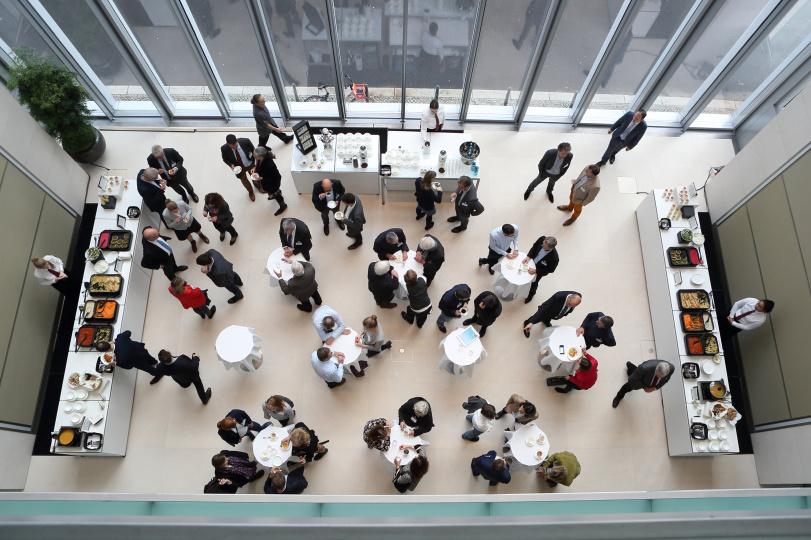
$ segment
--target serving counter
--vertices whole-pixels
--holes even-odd
[[[360,195],[379,194],[380,139],[378,135],[370,135],[368,144],[364,142],[367,148],[367,167],[354,167],[352,162],[344,162],[344,158],[351,159],[352,154],[339,155],[337,140],[333,141],[333,151],[331,156],[325,156],[323,149],[324,145],[319,139],[320,134],[313,132],[317,147],[305,156],[295,147],[292,152],[291,173],[298,194],[311,194],[315,182],[319,182],[326,178],[341,180],[347,192]]]
[[[636,210],[657,357],[670,362],[677,368],[669,383],[660,390],[662,396],[669,456],[688,456],[718,453],[738,453],[739,447],[734,425],[740,418],[739,414],[733,423],[723,420],[719,422],[709,416],[710,409],[717,403],[726,408],[732,407],[729,394],[716,401],[709,400],[698,390],[701,384],[722,380],[729,389],[729,378],[725,367],[717,315],[713,301],[709,274],[700,241],[687,242],[679,236],[684,229],[691,229],[690,238],[701,232],[697,221],[690,222],[677,210],[681,203],[675,202],[684,188],[676,188],[674,201],[672,190],[654,189],[643,201]],[[686,332],[685,314],[700,316],[707,321],[708,329]],[[689,351],[688,338],[698,348],[697,340],[710,339],[714,336],[718,351]],[[677,267],[672,264],[681,260],[670,253],[670,248],[695,249],[692,255],[688,254],[687,265]],[[707,440],[696,440],[691,434],[691,426],[695,423],[708,425]],[[698,378],[684,378],[682,369],[688,363],[698,364]],[[683,206],[693,206],[698,203],[685,194]],[[659,223],[664,218],[670,219],[670,228],[660,228]],[[695,266],[689,256],[697,256]],[[693,301],[701,301],[700,310]]]
[[[53,433],[57,433],[63,428],[85,429],[87,433],[101,434],[102,440],[99,450],[89,450],[81,446],[62,446],[53,441],[50,452],[59,455],[100,456],[124,456],[126,452],[137,370],[116,369],[109,373],[98,373],[96,367],[100,354],[90,347],[79,347],[77,343],[79,329],[84,325],[108,325],[112,327],[111,338],[126,330],[132,331],[132,340],[141,340],[152,271],[143,269],[139,263],[142,256],[140,233],[145,226],[158,227],[160,217],[147,209],[137,191],[135,179],[128,180],[125,188],[126,171],[110,171],[109,177],[102,177],[101,183],[105,185],[112,178],[112,194],[119,193],[115,209],[105,209],[99,201],[90,245],[96,247],[100,233],[107,230],[127,230],[133,234],[128,250],[121,251],[101,251],[110,268],[103,274],[111,276],[120,275],[123,280],[120,295],[93,296],[83,291],[75,319],[71,349],[68,355]],[[118,302],[118,313],[114,322],[83,321],[83,311],[86,300],[114,300]],[[82,377],[87,373],[101,378],[101,385],[94,390],[81,385],[75,387],[68,382],[72,374]],[[98,274],[92,263],[86,262],[82,282],[87,285],[94,274]],[[141,211],[138,218],[127,218],[127,208],[136,206]],[[124,216],[123,229],[119,227],[119,216]],[[119,271],[114,270],[117,261],[119,265]]]

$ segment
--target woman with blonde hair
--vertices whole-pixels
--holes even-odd
[[[418,220],[426,215],[426,223],[425,230],[431,229],[434,225],[432,216],[436,213],[436,203],[441,203],[442,199],[442,189],[440,185],[435,192],[432,186],[437,174],[433,171],[427,171],[422,179],[415,180],[415,196],[417,200],[416,219]]]
[[[162,217],[167,227],[175,231],[178,240],[188,240],[191,244],[193,253],[197,253],[197,246],[196,242],[193,238],[191,233],[197,233],[201,241],[208,244],[209,240],[201,231],[201,225],[192,215],[192,208],[185,202],[181,201],[177,202],[167,199],[165,203],[167,208],[162,212]]]
[[[35,266],[34,276],[38,280],[39,284],[45,286],[49,285],[64,295],[68,294],[70,289],[70,281],[67,274],[64,271],[64,263],[58,258],[51,255],[45,255],[44,257],[31,259],[32,264]]]
[[[321,459],[329,450],[323,445],[330,441],[324,441],[320,444],[318,438],[314,431],[310,429],[302,422],[298,422],[293,426],[292,430],[288,427],[290,435],[281,441],[283,448],[288,444],[292,444],[292,456],[297,456],[302,464]]]
[[[265,419],[272,418],[280,422],[282,427],[286,427],[295,417],[294,403],[287,397],[280,395],[273,395],[262,404],[262,407]]]

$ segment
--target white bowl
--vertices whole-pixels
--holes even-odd
[[[235,168],[234,166],[233,172],[235,175],[239,175],[242,171],[242,167],[238,166],[236,166]]]
[[[690,279],[691,283],[695,285],[700,285],[704,283],[704,276],[700,274],[694,274]]]
[[[87,407],[86,403],[83,401],[76,401],[73,406],[73,410],[76,412],[82,412],[86,411]]]
[[[397,166],[392,166],[391,171],[391,175],[394,176],[398,176],[400,171],[399,167]]]
[[[75,414],[71,415],[70,419],[71,423],[75,425],[79,425],[82,422],[83,416],[77,413],[78,414]]]
[[[105,273],[109,268],[109,264],[106,260],[102,259],[98,261],[97,261],[94,266],[94,270],[98,273]]]
[[[265,451],[262,451],[261,456],[262,460],[267,461],[270,457],[270,456],[269,452]]]
[[[714,452],[716,452],[720,451],[721,447],[721,445],[716,441],[714,441],[710,443],[710,450]]]
[[[721,418],[717,420],[716,423],[719,428],[723,428],[726,427],[727,423],[727,420],[723,418]]]
[[[535,438],[531,437],[530,437],[526,439],[525,444],[530,447],[534,446],[536,442]]]
[[[708,446],[706,442],[702,442],[698,444],[698,450],[701,452],[705,452],[708,450]]]
[[[66,392],[66,396],[67,400],[72,401],[76,399],[76,393],[72,390],[70,390]]]
[[[341,221],[343,220],[343,213],[339,211],[334,213],[334,216],[336,220]]]
[[[718,431],[716,430],[710,430],[708,435],[710,440],[717,440],[718,438]]]
[[[723,441],[727,440],[728,438],[728,433],[725,431],[721,431],[719,434],[719,439]]]
[[[78,387],[75,389],[75,393],[76,399],[81,400],[85,399],[88,397],[89,393],[87,389],[83,387]]]
[[[707,423],[708,428],[713,429],[717,428],[716,427],[716,420],[712,418],[709,418],[706,423]]]
[[[64,407],[64,409],[63,409],[65,413],[69,413],[73,412],[73,403],[67,403]]]
[[[720,448],[722,451],[726,452],[730,451],[731,447],[729,442],[725,441],[721,443]]]
[[[702,363],[702,371],[708,375],[710,375],[714,372],[715,368],[715,364],[711,361],[707,360]]]

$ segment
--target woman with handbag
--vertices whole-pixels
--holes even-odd
[[[268,194],[268,200],[274,199],[279,203],[279,208],[274,214],[275,217],[281,214],[287,209],[280,187],[281,183],[281,175],[274,161],[275,155],[265,147],[259,146],[254,150],[255,166],[252,172],[256,177],[253,181],[260,184],[255,186],[260,192]]]
[[[213,317],[216,311],[216,306],[208,307],[211,302],[207,295],[207,291],[204,291],[199,288],[194,288],[188,285],[182,277],[175,277],[171,282],[169,288],[169,292],[179,300],[185,310],[190,308],[204,319]]]
[[[418,455],[408,464],[401,466],[401,461],[399,457],[395,458],[395,465],[396,469],[393,481],[395,488],[401,493],[408,491],[414,491],[422,477],[428,472],[429,466],[426,453],[424,446],[420,445],[415,446],[401,445],[400,448],[409,451],[416,451]]]
[[[598,372],[598,363],[596,359],[586,353],[586,349],[582,349],[583,355],[579,363],[578,369],[572,376],[558,377],[551,377],[547,379],[547,386],[556,386],[565,385],[565,388],[555,388],[555,392],[567,394],[572,390],[586,390],[592,387],[596,383]]]

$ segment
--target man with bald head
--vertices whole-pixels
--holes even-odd
[[[166,185],[166,181],[160,178],[158,169],[150,167],[140,170],[136,178],[136,185],[138,193],[141,195],[146,205],[151,211],[156,212],[160,217],[165,208],[165,204],[167,197],[165,193]]]
[[[345,188],[339,180],[324,179],[320,182],[314,183],[312,197],[312,201],[316,210],[320,211],[324,227],[324,234],[329,236],[329,215],[330,211],[335,212],[339,210],[340,201],[345,193]],[[345,230],[345,225],[336,219],[335,222],[341,230]]]
[[[166,241],[171,239],[166,236],[161,236],[157,230],[151,227],[146,227],[143,231],[142,239],[143,253],[141,264],[143,268],[155,270],[162,269],[167,278],[171,281],[175,277],[175,273],[186,270],[188,266],[177,266],[175,260],[172,249]]]
[[[630,362],[626,362],[626,372],[629,380],[622,386],[612,402],[613,408],[617,408],[620,402],[628,392],[640,389],[642,389],[647,393],[651,393],[661,388],[669,381],[671,376],[676,368],[669,362],[657,359],[652,359],[644,362],[638,366]]]
[[[531,328],[536,324],[541,322],[547,327],[551,326],[551,321],[560,319],[568,315],[580,304],[582,297],[580,293],[573,291],[559,291],[542,304],[535,313],[531,317],[524,321],[524,326],[523,330],[525,337],[529,338]]]

